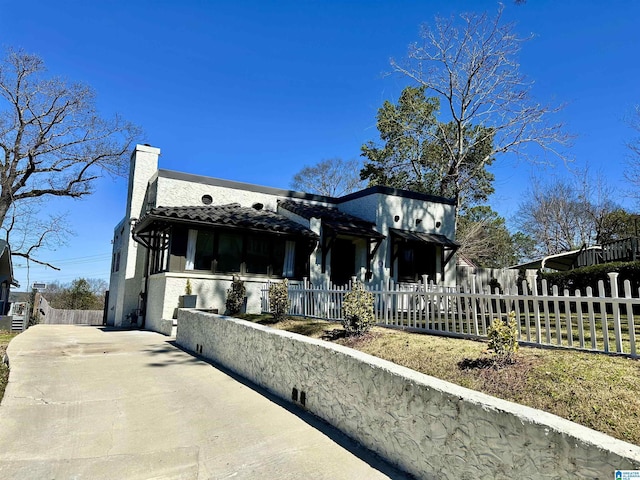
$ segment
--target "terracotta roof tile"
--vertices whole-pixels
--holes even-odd
[[[176,220],[182,222],[191,222],[195,224],[243,229],[301,236],[317,239],[317,235],[305,227],[283,216],[269,211],[240,206],[237,202],[232,204],[220,205],[172,207],[157,207],[149,211],[138,223],[135,229],[136,233],[146,230],[155,222]]]
[[[341,211],[336,208],[299,202],[288,200],[279,200],[278,206],[302,217],[307,219],[314,218],[322,219],[323,224],[331,228],[338,233],[363,237],[380,238],[384,238],[384,235],[376,231],[374,223],[346,213]]]

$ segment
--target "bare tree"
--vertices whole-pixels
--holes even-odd
[[[633,113],[627,120],[628,125],[635,130],[636,134],[635,138],[628,142],[627,145],[630,151],[630,154],[627,160],[627,167],[624,173],[625,178],[629,181],[634,188],[630,193],[630,195],[640,202],[640,105],[636,105]]]
[[[529,39],[517,36],[513,23],[502,24],[502,6],[495,17],[491,18],[486,14],[464,14],[459,17],[437,18],[433,27],[424,24],[421,33],[421,41],[410,46],[407,59],[401,63],[391,59],[392,68],[426,88],[426,93],[438,97],[446,121],[439,122],[440,137],[448,141],[442,142],[447,168],[443,173],[457,183],[456,189],[460,191],[495,158],[503,154],[512,153],[520,157],[538,160],[537,155],[547,152],[563,158],[560,148],[567,145],[569,140],[560,123],[548,123],[548,117],[560,108],[542,105],[531,98],[531,83],[520,74],[517,57],[522,43]],[[474,164],[476,170],[461,176],[461,166]],[[468,158],[479,151],[483,152],[482,158],[470,162]]]
[[[44,63],[38,56],[10,49],[0,63],[0,224],[9,237],[20,231],[25,232],[24,218],[16,214],[26,209],[33,214],[33,201],[53,197],[79,198],[91,193],[93,182],[103,173],[120,174],[124,172],[130,148],[139,133],[138,128],[116,116],[112,119],[103,119],[96,113],[93,90],[84,85],[46,76]],[[52,222],[38,225],[30,231],[35,243],[20,246],[13,253],[38,263],[48,264],[33,257],[36,250],[63,233],[57,218]]]
[[[474,262],[478,267],[500,268],[507,267],[515,264],[518,260],[517,253],[511,235],[506,227],[505,220],[488,206],[476,206],[465,210],[460,216],[456,236],[456,240],[460,245],[458,252]]]
[[[585,245],[589,246],[611,237],[616,232],[611,232],[611,214],[620,209],[610,198],[610,189],[601,175],[589,175],[588,167],[583,170],[573,172],[573,176],[544,182],[536,178],[532,179],[531,186],[519,208],[517,215],[518,226],[522,231],[535,240],[538,255],[547,255],[559,253],[579,248]]]
[[[295,189],[311,193],[334,197],[339,197],[358,190],[364,187],[365,182],[360,179],[359,172],[362,165],[358,159],[344,160],[340,158],[333,158],[323,160],[316,164],[311,166],[306,166],[294,175],[291,186]]]
[[[595,232],[593,231],[591,219],[575,191],[574,185],[565,180],[558,180],[551,183],[543,184],[539,180],[534,180],[527,198],[520,206],[517,216],[521,230],[536,240],[536,246],[540,255],[547,255],[559,253],[579,248],[584,244],[591,245],[595,239]]]
[[[577,198],[591,221],[591,235],[597,244],[616,238],[624,237],[623,231],[629,226],[624,222],[619,221],[628,213],[611,198],[615,198],[615,191],[607,181],[603,171],[592,173],[588,165],[582,169],[573,171]]]
[[[59,270],[56,266],[41,260],[34,260],[32,255],[40,249],[51,249],[66,244],[69,236],[73,235],[68,223],[65,213],[43,214],[41,210],[44,210],[41,199],[33,199],[12,204],[0,229],[4,234],[5,240],[11,245],[12,255],[32,260],[54,269]]]

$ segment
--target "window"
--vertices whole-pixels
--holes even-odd
[[[331,282],[336,285],[341,286],[347,284],[355,274],[356,252],[355,244],[351,240],[337,238],[334,243],[331,250]]]
[[[296,255],[296,242],[279,236],[259,233],[231,231],[211,231],[190,229],[187,236],[185,231],[174,229],[174,238],[172,242],[172,255],[181,255],[184,260],[184,270],[203,270],[221,273],[234,273],[263,275],[289,278],[298,275],[302,276],[306,266],[304,255]],[[172,265],[172,271],[181,270],[180,263],[176,261]]]
[[[211,270],[214,257],[214,237],[213,232],[205,231],[198,231],[194,255],[194,270]]]
[[[243,244],[243,236],[239,233],[231,233],[221,232],[219,235],[218,243],[216,272],[231,273],[241,272]]]
[[[283,269],[281,273],[281,276],[289,278],[289,277],[293,277],[296,269],[295,256],[295,242],[293,241],[287,240],[285,244],[284,260],[283,265]],[[274,272],[275,276],[279,273]],[[299,257],[303,257],[300,254]]]
[[[251,236],[246,239],[247,248],[246,257],[246,269],[247,273],[267,274],[269,267],[271,264],[271,243],[267,237],[257,237]]]
[[[112,273],[115,273],[119,271],[120,262],[120,258],[121,256],[120,251],[113,253],[112,264]]]
[[[186,256],[184,266],[184,270],[211,270],[214,257],[214,235],[213,231],[189,229],[188,231],[186,249]],[[183,252],[185,235],[183,229],[177,229],[173,231],[174,238],[172,245],[172,255],[180,256]]]
[[[272,269],[271,274],[278,277],[283,277],[286,260],[285,251],[286,253],[286,244],[291,243],[293,248],[295,248],[295,242],[286,242],[280,238],[274,238],[273,241],[271,261]],[[291,258],[291,262],[293,262],[294,249],[289,252]],[[289,277],[293,276],[293,270],[289,276]]]
[[[398,245],[398,250],[397,263],[398,273],[397,277],[398,281],[412,282],[419,281],[422,275],[428,275],[430,280],[435,280],[436,266],[436,258],[437,250],[436,245],[416,242],[405,242]]]
[[[247,235],[246,240],[246,273],[267,274],[282,277],[283,273],[285,261],[285,241],[277,237],[264,236],[256,237],[258,236]],[[293,251],[288,254],[293,256]],[[292,256],[290,262],[294,261]]]

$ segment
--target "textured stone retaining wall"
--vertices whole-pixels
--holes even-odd
[[[180,310],[178,322],[177,343],[187,349],[198,352],[285,399],[291,400],[294,387],[298,392],[298,404],[303,391],[307,409],[390,461],[420,478],[429,479],[613,479],[615,469],[640,469],[640,448],[547,413],[505,401],[449,383],[347,348],[235,319],[189,310]]]

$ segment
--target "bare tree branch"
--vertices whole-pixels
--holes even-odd
[[[60,223],[43,221],[34,210],[34,200],[50,197],[63,197],[78,198],[90,194],[95,180],[103,174],[123,174],[128,160],[128,153],[140,132],[138,128],[116,116],[110,120],[100,117],[95,108],[95,95],[88,86],[46,76],[44,62],[37,56],[17,50],[8,50],[0,63],[0,224],[11,244],[15,255],[27,258],[34,262],[53,267],[46,262],[32,258],[37,250],[58,244],[69,231]]]
[[[65,244],[67,239],[72,233],[68,226],[65,214],[43,215],[41,202],[36,199],[26,202],[14,203],[11,207],[1,228],[7,241],[11,244],[12,254],[55,269],[56,267],[35,257],[41,249],[50,250]]]
[[[626,179],[633,187],[629,193],[633,197],[640,203],[640,105],[636,105],[632,115],[627,120],[628,125],[636,132],[636,137],[627,143],[630,153],[627,159],[627,167],[624,173]]]
[[[12,252],[12,256],[22,257],[27,259],[32,262],[51,268],[57,271],[61,271],[59,270],[61,269],[47,262],[36,259],[27,254],[19,252]]]
[[[361,163],[358,159],[346,160],[338,158],[324,159],[315,165],[310,166],[306,166],[293,176],[291,187],[303,191],[333,197],[339,197],[356,191],[364,187],[364,183],[359,176],[359,171],[361,167]]]
[[[409,47],[407,58],[403,61],[390,60],[393,70],[414,81],[439,99],[444,112],[440,120],[442,124],[452,123],[455,138],[449,151],[450,159],[448,174],[453,182],[464,182],[459,174],[462,165],[469,164],[469,158],[479,147],[487,143],[487,135],[491,135],[492,147],[474,169],[479,172],[497,156],[512,152],[518,157],[538,162],[547,160],[548,155],[566,160],[563,148],[569,145],[570,138],[561,123],[550,123],[548,119],[561,108],[542,105],[531,98],[532,83],[521,74],[517,56],[523,43],[530,39],[518,37],[513,23],[502,23],[502,6],[496,16],[492,18],[486,14],[464,14],[459,17],[437,18],[433,26],[423,25],[420,40]],[[483,127],[476,137],[469,134],[475,126]],[[458,191],[464,190],[464,184],[458,184]]]
[[[580,170],[574,170],[570,178],[558,178],[544,182],[534,177],[531,182],[531,187],[518,209],[517,220],[521,230],[535,240],[538,255],[542,256],[559,253],[579,248],[585,245],[590,246],[601,242],[616,233],[611,230],[610,215],[622,209],[611,200],[611,189],[606,183],[602,174],[591,174],[588,167]]]

